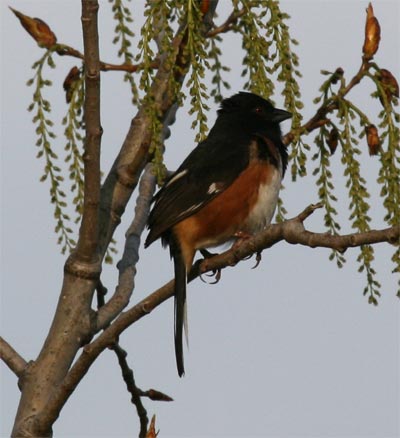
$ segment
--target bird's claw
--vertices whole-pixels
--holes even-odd
[[[236,237],[239,239],[233,244],[232,249],[234,249],[238,247],[245,241],[253,237],[253,235],[245,232],[239,231],[234,234],[234,237]],[[253,269],[257,268],[261,261],[262,260],[261,251],[256,252],[256,264],[251,268]],[[247,260],[251,258],[252,258],[252,254],[242,259]]]
[[[201,249],[199,250],[204,259],[207,259],[212,257],[218,254],[214,253],[213,253],[209,251],[206,249]]]
[[[210,282],[209,282],[205,280],[204,279],[202,275],[204,274],[200,274],[200,278],[204,283],[211,284],[215,284],[219,282],[221,278],[221,269],[216,269],[204,275],[211,277],[215,277],[215,280]]]
[[[262,252],[260,251],[259,250],[256,254],[256,264],[250,269],[254,269],[258,267],[262,259]]]
[[[216,269],[204,274],[209,277],[215,277],[215,280],[211,282],[204,280],[203,275],[203,274],[200,274],[200,278],[204,283],[211,284],[215,284],[219,282],[221,278],[221,269]],[[201,249],[200,252],[204,258],[205,260],[212,257],[217,254],[214,254],[205,249]]]

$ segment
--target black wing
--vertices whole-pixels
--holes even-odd
[[[155,196],[155,204],[149,216],[148,225],[150,231],[146,241],[145,246],[149,245],[174,225],[185,218],[195,213],[226,189],[248,165],[249,159],[249,146],[251,139],[232,138],[232,136],[215,135],[211,132],[209,137],[194,149]]]

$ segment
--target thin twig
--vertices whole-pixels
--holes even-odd
[[[219,26],[215,27],[209,31],[207,32],[206,37],[212,38],[219,34],[227,32],[231,30],[232,30],[232,28],[236,23],[239,18],[245,14],[246,10],[243,8],[237,12],[233,11],[229,16],[224,23]]]
[[[100,71],[120,71],[132,73],[139,71],[144,67],[144,63],[134,64],[128,64],[124,63],[120,64],[116,64],[105,62],[100,60]],[[84,55],[79,51],[68,45],[64,44],[57,44],[55,50],[56,53],[61,56],[67,56],[74,57],[80,59],[84,62]],[[160,63],[159,59],[155,58],[150,64],[150,68],[157,69]]]
[[[142,392],[136,385],[133,372],[129,366],[127,360],[127,352],[116,342],[109,348],[114,351],[118,359],[119,364],[121,369],[123,379],[126,385],[128,391],[131,395],[131,401],[136,407],[140,422],[140,429],[139,438],[145,438],[147,433],[148,419],[147,412],[141,400],[140,392]]]
[[[307,207],[297,216],[297,219],[302,223],[312,214],[313,214],[316,209],[318,209],[323,208],[323,204],[320,202],[316,204],[312,204]]]
[[[119,345],[119,341],[115,341],[110,347],[111,350],[115,352],[121,370],[122,376],[128,391],[131,395],[131,402],[135,405],[140,423],[140,427],[139,438],[144,438],[146,435],[148,423],[148,419],[147,412],[140,398],[144,395],[144,392],[136,386],[133,370],[129,366],[127,360],[127,352]],[[104,297],[107,292],[107,290],[102,284],[100,280],[97,288],[98,308],[100,309],[104,304]]]
[[[26,370],[27,363],[9,343],[0,336],[0,357],[9,368],[19,379],[23,375],[25,368]]]
[[[319,128],[328,122],[326,116],[338,108],[337,102],[331,98],[324,102],[312,117],[304,124],[295,130],[289,132],[283,136],[283,143],[287,145],[296,137],[296,133],[310,133],[314,130]],[[338,94],[341,98],[345,97],[362,79],[367,74],[371,64],[367,61],[363,59],[358,71],[352,78],[347,85],[339,89]]]

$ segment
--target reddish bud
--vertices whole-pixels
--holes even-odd
[[[208,11],[210,6],[211,0],[201,0],[200,7],[200,9],[203,15],[205,15]]]
[[[381,143],[379,137],[378,131],[375,125],[371,124],[371,125],[366,126],[365,130],[366,132],[367,142],[369,150],[369,154],[372,155],[377,155],[380,149],[381,145]]]
[[[75,67],[72,67],[65,79],[63,85],[63,87],[66,93],[66,100],[68,104],[71,101],[75,82],[79,80],[80,76],[80,71],[77,66],[73,66]]]
[[[33,37],[40,47],[50,48],[55,45],[57,40],[55,35],[50,28],[45,22],[38,18],[32,18],[23,14],[20,12],[10,7],[11,11],[15,14],[26,31]]]
[[[380,27],[379,23],[377,19],[374,15],[373,8],[370,2],[367,9],[367,16],[365,28],[365,38],[363,47],[364,59],[368,61],[373,58],[379,47],[380,37]]]
[[[391,72],[385,69],[381,69],[379,74],[378,77],[381,83],[386,95],[388,101],[391,102],[391,101],[394,96],[398,98],[399,96],[399,87],[398,83],[396,79]],[[380,98],[382,105],[384,104],[381,98],[380,96]]]
[[[337,130],[336,128],[332,128],[326,140],[326,142],[330,150],[332,156],[334,154],[337,148],[339,135]]]
[[[165,401],[169,402],[174,400],[169,396],[168,395],[161,392],[153,389],[149,389],[149,390],[144,393],[152,400],[155,401]]]
[[[146,434],[146,438],[156,438],[158,434],[158,432],[156,432],[155,425],[156,417],[154,414],[151,420],[149,428]]]

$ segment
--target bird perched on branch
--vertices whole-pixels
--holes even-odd
[[[145,243],[146,247],[160,237],[164,246],[168,245],[174,262],[175,278],[175,351],[179,377],[184,374],[183,348],[183,333],[186,315],[186,290],[187,276],[190,271],[196,250],[214,247],[233,240],[247,237],[260,231],[271,222],[276,206],[281,183],[287,164],[287,150],[281,139],[281,132],[279,123],[291,117],[289,112],[274,108],[270,102],[253,93],[241,92],[222,101],[215,124],[209,133],[208,137],[197,146],[170,177],[154,198],[155,203],[149,216],[148,225],[150,230]]]

